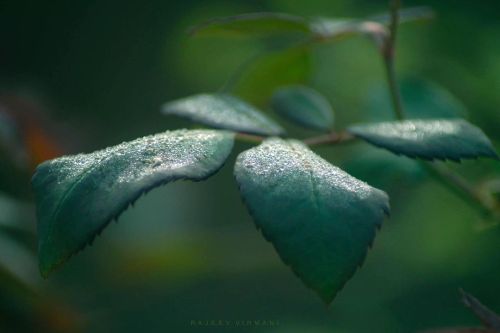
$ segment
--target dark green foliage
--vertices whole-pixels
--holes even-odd
[[[362,263],[384,218],[389,212],[389,199],[387,194],[353,177],[315,154],[306,146],[338,144],[358,138],[397,154],[426,159],[458,159],[497,156],[492,144],[481,130],[463,120],[441,118],[458,118],[465,114],[464,107],[446,91],[435,85],[414,81],[402,85],[403,103],[398,103],[398,84],[392,70],[396,25],[394,9],[392,27],[388,28],[390,16],[380,16],[367,19],[309,18],[277,13],[256,13],[215,19],[193,28],[190,33],[197,35],[231,35],[261,37],[265,47],[243,64],[221,89],[224,93],[200,94],[165,103],[161,112],[166,115],[176,115],[206,126],[232,131],[200,130],[180,130],[147,137],[89,154],[64,157],[43,163],[37,168],[33,181],[37,204],[40,270],[44,276],[92,241],[112,219],[117,217],[143,193],[155,187],[178,179],[203,180],[219,170],[231,152],[234,137],[260,145],[240,154],[233,169],[242,196],[257,226],[276,249],[281,258],[307,286],[315,290],[326,303],[330,303]],[[311,72],[311,46],[359,35],[368,36],[375,44],[387,66],[392,97],[398,119],[406,113],[415,120],[396,121],[355,125],[334,132],[334,114],[328,101],[317,92],[305,86]],[[381,184],[422,177],[422,170],[415,162],[408,159],[397,163],[390,157],[363,154],[361,168],[352,168],[353,173],[378,179]],[[299,141],[279,138],[285,132],[280,125],[243,99],[263,107],[268,102],[278,114],[304,127],[329,133]],[[419,8],[401,12],[401,22],[429,18],[428,8]],[[371,107],[376,110],[378,120],[384,119],[383,112],[389,109],[388,95],[370,102]],[[458,190],[473,191],[473,186],[462,186]],[[483,200],[472,192],[472,200]],[[401,111],[400,104],[404,105],[406,112]],[[432,121],[419,118],[439,118]]]
[[[126,208],[144,193],[157,186],[181,179],[200,181],[215,173],[223,164],[231,151],[233,144],[233,134],[226,132],[207,130],[178,130],[141,138],[89,154],[83,154],[59,158],[42,164],[38,167],[32,181],[37,200],[39,262],[42,275],[46,276],[71,256],[91,242],[112,219],[116,219]]]
[[[257,226],[274,246],[282,259],[306,284],[317,292],[325,302],[330,303],[345,283],[354,273],[365,257],[368,248],[373,242],[376,228],[380,228],[384,215],[389,213],[388,197],[385,193],[360,181],[327,162],[307,148],[304,144],[293,140],[269,139],[259,146],[242,153],[237,160],[234,171],[242,196],[255,220]]]

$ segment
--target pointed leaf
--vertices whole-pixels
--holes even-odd
[[[386,194],[349,175],[321,158],[298,141],[273,138],[265,141],[260,146],[241,153],[237,159],[234,172],[243,198],[258,228],[262,230],[263,235],[273,244],[281,258],[302,280],[305,284],[316,291],[325,302],[330,303],[336,294],[351,277],[364,259],[368,248],[374,239],[376,228],[380,227],[385,213],[389,211],[388,198]]]
[[[246,36],[250,35],[257,36],[266,36],[274,34],[278,34],[302,32],[309,32],[309,26],[307,21],[302,17],[281,13],[259,12],[233,16],[216,18],[200,24],[194,27],[190,30],[190,34],[195,35],[241,35]]]
[[[173,101],[165,104],[162,109],[163,114],[180,116],[212,127],[232,130],[242,132],[265,135],[278,135],[283,133],[283,129],[276,123],[267,117],[258,110],[249,104],[235,97],[224,94],[200,94]]]
[[[63,157],[43,163],[38,167],[32,181],[36,197],[37,209],[40,270],[44,276],[92,241],[113,218],[117,218],[126,208],[144,193],[162,184],[181,179],[200,181],[215,173],[224,163],[233,146],[233,134],[214,130],[179,130],[145,137],[92,153]]]
[[[273,95],[271,103],[274,110],[284,117],[298,124],[308,128],[324,131],[328,131],[332,129],[334,117],[332,107],[325,97],[313,89],[303,86],[291,86],[279,89]]]
[[[488,157],[497,158],[497,155],[491,143],[484,133],[477,127],[463,120],[408,120],[358,125],[349,127],[348,132],[374,145],[398,154],[426,159],[445,159],[458,160],[464,158]]]

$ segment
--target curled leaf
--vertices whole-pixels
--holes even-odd
[[[107,225],[112,219],[116,219],[125,209],[145,192],[163,184],[180,179],[200,181],[214,174],[223,164],[231,151],[233,144],[233,133],[210,130],[178,130],[145,137],[92,153],[61,157],[39,165],[33,177],[32,182],[36,197],[38,224],[38,244],[40,271],[45,277],[70,257],[91,242]]]

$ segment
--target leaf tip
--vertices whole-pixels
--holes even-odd
[[[61,266],[63,262],[62,261],[58,262],[56,262],[46,259],[42,252],[41,254],[40,252],[39,259],[39,270],[41,275],[43,279],[48,279],[52,272],[57,269],[57,267]]]
[[[338,292],[336,291],[332,293],[322,293],[318,291],[317,292],[317,293],[325,305],[327,307],[331,306],[332,303],[336,296]]]

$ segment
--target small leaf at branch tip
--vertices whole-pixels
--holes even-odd
[[[324,160],[299,141],[271,138],[266,140],[259,146],[241,153],[236,160],[234,172],[243,200],[256,224],[266,239],[272,243],[281,258],[304,283],[318,294],[325,303],[329,304],[362,263],[379,227],[389,210],[389,203],[387,194],[351,176]]]
[[[413,158],[417,157],[428,160],[447,160],[458,161],[462,159],[472,159],[483,157],[498,159],[498,155],[486,135],[477,127],[461,119],[444,119],[424,120],[414,119],[416,120],[394,121],[349,126],[348,132],[374,145],[388,150],[396,154],[400,154]]]
[[[162,109],[162,113],[166,115],[174,115],[186,118],[192,121],[207,125],[216,128],[225,129],[252,134],[276,136],[284,133],[283,128],[251,105],[233,96],[225,94],[200,94],[169,102],[163,105]]]
[[[73,255],[92,243],[95,239],[112,220],[118,221],[120,214],[145,193],[156,187],[176,180],[185,179],[199,181],[208,178],[221,168],[233,147],[234,134],[226,131],[206,130],[177,130],[149,136],[92,153],[67,156],[45,162],[38,166],[32,180],[37,205],[39,262],[42,276],[47,277],[51,271],[55,270]]]

